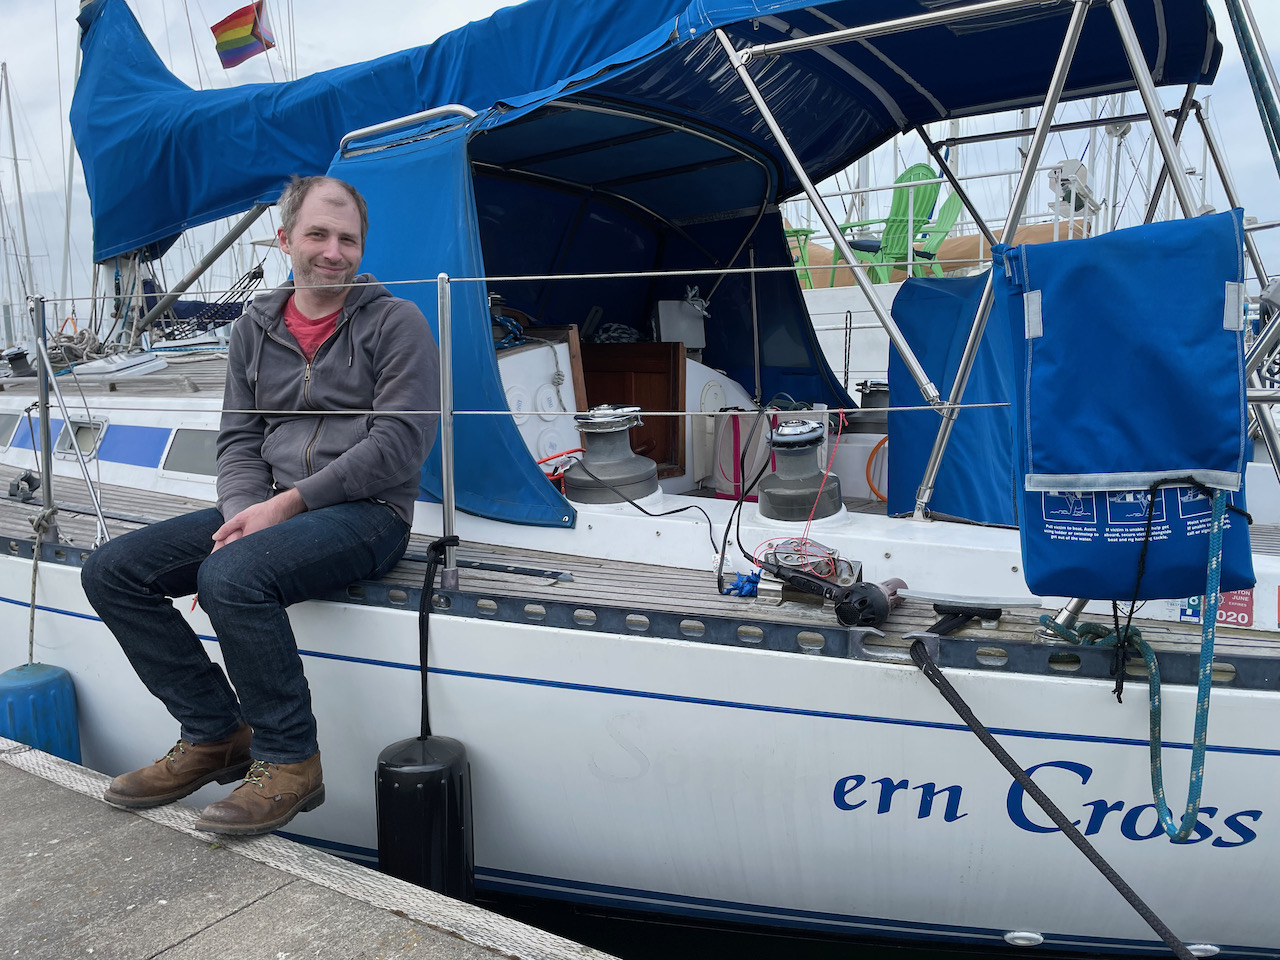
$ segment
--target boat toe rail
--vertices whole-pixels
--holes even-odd
[[[914,639],[923,637],[941,666],[1060,677],[1111,679],[1112,649],[1042,641],[1036,633],[1042,608],[1005,609],[996,621],[972,620],[945,637],[931,630],[943,617],[929,602],[914,597],[903,599],[880,629],[841,626],[830,603],[790,594],[779,604],[719,594],[714,573],[467,542],[458,549],[459,588],[433,590],[432,609],[435,614],[588,632],[722,645],[752,650],[911,665],[907,650]],[[1215,684],[1247,689],[1280,689],[1280,631],[1218,629],[1214,669]],[[355,582],[326,600],[417,612],[421,600],[429,538],[414,534],[405,558],[381,580]],[[96,524],[85,484],[59,477],[59,521],[62,542],[41,544],[41,563],[80,566],[92,550]],[[1134,622],[1159,655],[1162,683],[1195,685],[1198,676],[1200,626],[1136,618]],[[100,494],[111,535],[209,505],[191,499],[103,485]],[[3,496],[19,470],[0,466],[0,554],[30,560],[37,544],[30,520],[41,508],[38,497],[25,501]],[[1130,680],[1145,681],[1146,665],[1136,656],[1125,665]],[[1280,543],[1280,531],[1267,530],[1264,535]]]

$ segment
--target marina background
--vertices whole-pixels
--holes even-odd
[[[32,277],[24,282],[21,233],[6,106],[0,101],[0,185],[5,220],[0,224],[0,250],[10,267],[9,289],[0,289],[0,302],[19,303],[31,292],[55,299],[78,298],[80,313],[87,313],[91,271],[91,224],[82,171],[73,151],[67,117],[74,88],[78,34],[76,0],[56,0],[38,5],[17,0],[0,0],[0,21],[8,37],[17,38],[0,56],[7,65]],[[389,0],[365,0],[357,5],[329,0],[267,0],[266,10],[278,47],[226,71],[220,67],[210,26],[240,7],[240,0],[128,0],[159,56],[180,81],[199,89],[277,82],[424,44],[508,4],[485,0],[429,0],[411,5]],[[1216,83],[1197,92],[1207,106],[1249,214],[1263,221],[1280,219],[1280,193],[1275,171],[1222,0],[1210,0],[1224,52]],[[222,234],[223,222],[192,229],[165,259],[171,283]],[[196,288],[221,290],[247,269],[246,254],[235,254]],[[1272,60],[1280,30],[1280,4],[1260,3],[1253,6],[1263,36],[1272,39]],[[881,148],[872,158],[871,184],[889,184],[895,172],[891,148]],[[1280,231],[1256,234],[1264,259],[1273,261],[1280,250]],[[284,259],[275,253],[267,258],[267,283],[280,281],[288,270]],[[277,225],[269,217],[250,230],[251,239],[267,240]],[[1176,107],[1183,91],[1171,87],[1160,92],[1166,107]],[[984,130],[1017,126],[1017,114],[1008,114]],[[995,169],[995,161],[965,160],[966,169]],[[1014,153],[1011,140],[990,147],[1005,152],[1002,168]],[[924,153],[913,134],[903,141],[908,150]],[[1091,171],[1091,184],[1100,185],[1102,170]],[[1146,140],[1148,131],[1139,128],[1132,138]],[[1052,146],[1046,162],[1058,159]],[[65,217],[69,194],[71,218]]]

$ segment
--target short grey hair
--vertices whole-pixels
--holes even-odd
[[[314,187],[326,183],[334,184],[345,190],[356,207],[361,223],[361,243],[362,249],[368,234],[368,218],[367,203],[360,193],[350,184],[338,178],[323,176],[300,177],[295,174],[290,179],[278,201],[281,223],[286,237],[291,236],[297,221],[301,206],[306,196]]]

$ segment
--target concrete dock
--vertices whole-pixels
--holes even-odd
[[[605,954],[469,904],[462,903],[276,836],[221,839],[192,829],[198,811],[180,802],[140,813],[115,809],[99,799],[110,778],[0,737],[0,957],[47,960],[88,957],[98,960],[277,960],[423,957],[435,960],[610,960]]]

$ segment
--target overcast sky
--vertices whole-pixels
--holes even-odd
[[[209,26],[234,11],[244,0],[128,0],[157,52],[179,78],[196,88],[281,80],[427,43],[444,33],[506,5],[492,0],[359,0],[355,3],[330,0],[268,0],[268,10],[280,48],[227,71],[219,66]],[[10,79],[21,183],[36,289],[51,297],[62,291],[64,218],[69,132],[66,119],[74,83],[78,0],[0,0],[0,25],[9,41],[0,45]],[[1221,0],[1210,0],[1226,52],[1217,82],[1199,95],[1211,94],[1211,110],[1227,150],[1235,181],[1244,195],[1246,211],[1262,220],[1280,219],[1280,181],[1266,145]],[[87,296],[91,239],[88,203],[78,163],[73,164],[70,283],[76,296]],[[7,108],[0,102],[0,185],[9,222],[19,231]],[[1271,54],[1280,53],[1280,2],[1255,0],[1253,5]],[[1271,270],[1280,272],[1280,236],[1268,235],[1263,247]],[[266,237],[272,228],[260,221],[251,234]],[[1175,106],[1180,92],[1168,89],[1164,100]],[[0,268],[0,300],[10,289]],[[211,239],[193,240],[193,253]],[[12,244],[8,228],[0,232]]]

